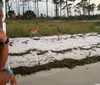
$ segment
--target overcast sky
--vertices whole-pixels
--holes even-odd
[[[39,12],[40,14],[43,13],[43,14],[46,14],[46,5],[45,2],[39,2]],[[49,0],[49,3],[48,2],[49,16],[54,16],[54,5],[52,3],[51,0]],[[100,3],[100,0],[91,0],[91,3],[93,3],[94,2],[97,5]],[[16,4],[15,3],[12,5],[13,7],[12,8],[13,10],[17,11],[17,9],[16,9]],[[76,0],[74,4],[78,3],[78,2],[80,2],[81,0]],[[31,6],[34,5],[32,3],[30,4],[30,9],[31,7],[34,8],[34,7]],[[22,12],[22,6],[20,6],[21,7],[21,12]],[[26,7],[26,10],[27,10],[27,7]],[[14,2],[14,1],[12,0]],[[34,9],[33,9],[34,10]],[[17,13],[17,12],[16,13]]]

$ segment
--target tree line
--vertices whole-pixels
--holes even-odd
[[[73,17],[72,15],[72,11],[73,11],[75,15],[74,16],[74,18],[78,16],[84,17],[89,16],[89,17],[92,16],[96,16],[98,15],[94,15],[94,11],[96,10],[100,11],[100,4],[96,5],[95,3],[91,3],[91,0],[82,0],[79,2],[75,4],[76,3],[74,2],[78,0],[52,0],[51,1],[54,5],[55,17],[64,17],[71,18]],[[40,10],[39,6],[39,2],[44,2],[46,3],[45,8],[46,6],[46,12],[45,17],[49,17],[48,13],[49,11],[48,6],[48,2],[51,2],[48,0],[16,0],[15,2],[16,4],[18,16],[22,16],[26,16],[26,18],[34,16],[34,18],[37,17],[44,17],[44,16],[43,14],[39,15],[39,8]],[[6,11],[8,16],[9,14],[9,17],[14,17],[15,15],[14,9],[13,11],[12,8],[13,0],[6,0]],[[23,11],[22,15],[21,15],[20,10],[20,6],[22,6],[23,10]],[[31,10],[29,6],[30,2],[33,6],[31,7]],[[25,11],[25,7],[27,6],[27,11]],[[34,5],[34,8],[32,8],[33,7]],[[62,13],[63,12],[65,13]]]

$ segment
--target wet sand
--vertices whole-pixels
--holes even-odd
[[[62,68],[57,69],[53,69],[49,71],[44,71],[40,72],[27,76],[23,76],[23,77],[19,75],[16,76],[18,84],[19,85],[100,85],[100,63],[96,63],[94,64],[90,64],[83,66],[78,66],[72,69],[64,68],[60,69]]]

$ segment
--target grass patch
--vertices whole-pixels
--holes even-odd
[[[96,32],[100,32],[100,28],[99,30],[100,27],[97,27],[97,26],[99,22],[98,23],[92,22],[66,22],[58,21],[60,22],[56,21],[58,22],[52,21],[47,21],[39,20],[41,21],[31,20],[7,20],[7,33],[8,37],[26,37],[30,36],[28,34],[30,28],[34,28],[36,24],[37,21],[39,24],[39,36],[48,36],[55,35],[57,34],[56,29],[56,25],[58,25],[62,31],[64,35],[65,34],[70,34],[85,33]]]

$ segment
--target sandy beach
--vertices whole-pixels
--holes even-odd
[[[32,67],[36,66],[37,65],[43,65],[48,63],[53,62],[56,60],[70,59],[74,59],[78,60],[83,59],[89,57],[100,56],[100,34],[96,33],[88,33],[86,34],[82,34],[66,35],[68,34],[61,36],[64,38],[60,41],[57,40],[57,36],[48,36],[40,37],[40,39],[39,40],[35,40],[33,39],[37,37],[32,38],[32,39],[28,37],[26,38],[10,38],[9,47],[9,61],[11,68],[16,68],[21,66]]]
[[[30,76],[23,76],[23,77],[19,75],[16,75],[17,80],[18,84],[19,85],[100,85],[100,63],[96,63],[94,64],[90,64],[83,66],[78,66],[73,69],[63,68],[62,70],[61,68],[57,69],[53,69],[49,71],[44,71],[29,75]]]
[[[9,47],[9,63],[11,67],[16,75],[17,81],[18,81],[18,85],[100,85],[100,42],[100,34],[96,33],[88,33],[84,34],[79,34],[67,35],[63,35],[63,39],[60,41],[57,40],[57,36],[46,36],[42,37],[38,40],[35,40],[33,37],[32,39],[28,37],[26,38],[10,38]],[[26,75],[27,76],[20,76],[22,75]],[[47,71],[45,70],[50,69]],[[32,75],[27,75],[29,74],[31,74]]]

